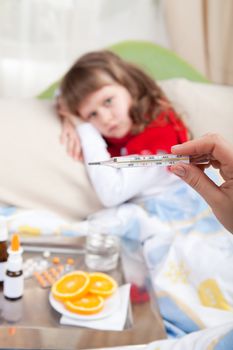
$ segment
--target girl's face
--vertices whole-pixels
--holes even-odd
[[[132,127],[132,121],[129,114],[129,111],[132,104],[132,99],[130,94],[126,88],[118,84],[111,84],[103,87],[87,96],[80,105],[78,109],[78,113],[82,119],[89,122],[95,126],[98,131],[105,137],[118,138],[124,137],[128,133],[129,133]]]

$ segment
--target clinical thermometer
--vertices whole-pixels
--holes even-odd
[[[196,156],[165,154],[162,155],[133,155],[117,157],[113,157],[107,160],[100,161],[94,162],[89,162],[88,165],[97,165],[108,166],[116,168],[129,168],[140,167],[161,166],[169,166],[174,165],[181,162],[188,164],[190,163],[195,164],[209,164],[209,155]]]

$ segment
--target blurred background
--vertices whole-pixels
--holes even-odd
[[[104,48],[121,41],[132,39],[150,41],[172,50],[192,65],[213,82],[220,84],[233,85],[233,0],[90,0],[0,0],[0,97],[26,97],[35,96],[56,80],[60,78],[77,57],[87,51]]]

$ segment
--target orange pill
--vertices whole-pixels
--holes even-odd
[[[64,266],[63,265],[59,265],[58,267],[57,265],[57,269],[59,272],[60,273],[64,271]]]
[[[74,259],[72,258],[67,258],[66,263],[69,265],[74,265]]]
[[[59,272],[54,268],[50,268],[49,271],[53,277],[57,277],[59,274]]]
[[[41,276],[38,272],[34,272],[34,275],[41,287],[44,288],[48,286],[46,285],[48,285],[46,281],[43,277],[44,276]]]
[[[55,280],[48,272],[49,271],[45,271],[44,270],[43,275],[47,281],[51,284],[52,284],[56,281]]]
[[[53,256],[52,262],[55,264],[59,264],[60,262],[60,258],[56,256],[54,258]]]
[[[8,333],[10,336],[14,336],[16,333],[16,328],[15,327],[11,327],[8,329]]]

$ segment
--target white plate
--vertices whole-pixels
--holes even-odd
[[[112,295],[112,296],[106,299],[105,298],[104,307],[99,313],[91,315],[80,315],[72,312],[66,309],[64,305],[53,297],[52,293],[50,293],[49,297],[49,301],[51,305],[56,311],[65,316],[78,320],[94,320],[104,318],[111,315],[112,314],[120,307],[120,294],[118,290]]]

